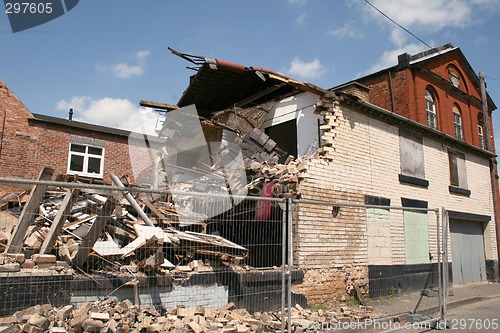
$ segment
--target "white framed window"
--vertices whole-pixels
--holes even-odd
[[[104,156],[104,147],[99,147],[81,143],[77,143],[71,142],[69,148],[68,169],[67,173],[90,177],[99,178],[103,178]]]
[[[479,140],[479,146],[481,149],[485,149],[485,145],[484,128],[483,114],[479,112],[478,117],[478,123],[477,127]]]
[[[452,109],[453,113],[454,129],[455,133],[455,137],[460,140],[463,140],[463,134],[462,119],[461,115],[460,110],[455,104]]]
[[[427,119],[427,125],[432,128],[435,129],[437,128],[436,113],[436,108],[433,96],[432,95],[429,90],[425,89],[425,100]]]

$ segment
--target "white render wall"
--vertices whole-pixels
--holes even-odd
[[[449,193],[449,167],[447,147],[431,139],[423,138],[425,170],[425,177],[429,182],[428,188],[400,183],[398,177],[400,170],[399,139],[398,128],[368,116],[343,104],[336,104],[334,111],[332,149],[328,149],[327,157],[332,161],[313,159],[307,162],[307,166],[301,186],[303,197],[311,199],[321,197],[322,192],[328,192],[330,197],[340,198],[337,193],[351,193],[355,195],[369,195],[390,198],[392,206],[401,206],[401,197],[428,202],[429,208],[442,208],[462,212],[492,216],[492,220],[485,227],[485,251],[486,259],[497,259],[492,199],[488,160],[465,152],[468,187],[471,192],[470,197]],[[366,245],[352,250],[354,262],[361,264],[405,264],[403,217],[402,211],[390,210],[390,238],[379,226],[368,231],[366,227],[366,220],[360,219],[355,229],[360,240],[380,236],[376,241],[364,242],[376,247],[379,243],[382,256],[368,255]],[[323,255],[331,259],[332,264],[350,262],[347,258],[338,262],[339,258],[333,254],[339,250],[346,251],[335,244],[342,231],[329,228],[337,219],[312,218],[310,213],[303,210],[299,219],[297,234],[302,239],[296,250],[297,263],[306,266],[311,265],[309,254]],[[436,232],[436,214],[429,211],[429,247],[434,263],[437,259]],[[316,220],[318,237],[327,231],[331,236],[331,244],[312,243],[311,226],[309,220]],[[392,256],[387,256],[387,248],[391,248]],[[301,232],[311,236],[302,238]],[[365,230],[364,236],[360,231]]]
[[[274,126],[295,119],[297,127],[297,151],[299,156],[307,154],[310,146],[313,145],[317,148],[318,128],[317,123],[318,119],[323,120],[323,117],[314,113],[314,105],[319,96],[306,92],[286,98],[275,105],[268,114],[267,118],[262,127],[263,130],[268,127]]]

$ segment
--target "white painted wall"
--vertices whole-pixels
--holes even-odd
[[[314,113],[314,105],[318,98],[318,96],[309,92],[305,92],[290,97],[278,102],[268,114],[268,116],[261,129],[263,130],[266,128],[286,122],[295,119],[297,126],[297,149],[299,156],[304,155],[310,150],[312,154],[316,149],[309,149],[311,145],[317,146],[318,131],[317,120],[322,121],[323,117]]]
[[[314,159],[308,162],[307,177],[301,186],[304,190],[307,186],[311,199],[323,190],[385,197],[391,199],[391,205],[401,206],[401,197],[418,200],[427,201],[430,208],[444,208],[448,210],[484,215],[493,216],[493,209],[488,160],[465,151],[468,190],[472,191],[470,197],[449,193],[449,167],[447,147],[439,142],[425,138],[423,140],[425,175],[430,185],[426,188],[400,183],[398,177],[400,169],[399,133],[397,127],[370,117],[358,111],[343,106],[336,109],[337,123],[333,145],[335,150],[329,155],[334,157],[331,162]],[[390,238],[385,234],[377,239],[380,251],[384,251],[381,256],[367,255],[359,260],[374,264],[405,264],[403,215],[401,211],[391,210],[387,227],[390,231]],[[334,251],[325,243],[317,244],[302,244],[297,254],[299,259],[308,252],[331,258],[335,262]],[[490,221],[485,227],[485,251],[486,259],[497,259],[494,221]],[[437,261],[437,215],[433,212],[428,212],[430,253],[433,257],[432,263]],[[299,223],[298,234],[312,233],[311,225]],[[381,229],[375,226],[370,230],[366,230],[365,237],[374,237]],[[386,255],[387,248],[391,248],[391,256]],[[316,223],[323,223],[321,219],[315,218]],[[331,235],[334,247],[335,235]],[[340,234],[346,231],[338,230]],[[375,245],[375,241],[368,244]],[[451,261],[451,248],[449,251]]]

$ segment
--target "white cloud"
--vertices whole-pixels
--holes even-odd
[[[96,99],[86,96],[73,96],[69,101],[65,100],[60,100],[57,104],[57,110],[66,111],[70,108],[74,108],[74,120],[110,127],[128,130],[133,130],[142,124],[157,118],[157,114],[150,109],[139,107],[127,99],[111,98],[107,97]]]
[[[141,60],[145,59],[150,56],[151,52],[147,50],[144,50],[136,52],[136,55],[135,55],[137,59]]]
[[[424,45],[419,43],[417,44],[410,44],[400,48],[392,49],[394,50],[385,51],[379,59],[369,69],[364,72],[358,74],[357,77],[362,76],[370,74],[389,67],[394,66],[397,64],[398,55],[405,53],[411,54],[415,54],[423,51],[428,48]]]
[[[121,78],[127,79],[132,77],[135,76],[139,76],[143,74],[144,70],[142,66],[138,65],[129,65],[125,63],[118,63],[111,66],[113,72],[116,77]]]
[[[358,39],[363,37],[363,34],[361,33],[354,27],[353,22],[348,22],[343,25],[343,26],[336,28],[332,28],[331,27],[327,34],[334,36],[338,38],[342,38],[346,37],[351,38],[358,38]]]
[[[287,2],[291,5],[303,5],[307,3],[309,1],[307,0],[287,0]]]
[[[473,7],[474,5],[471,1],[465,0],[435,0],[431,1],[411,0],[373,0],[372,4],[388,16],[399,24],[408,29],[415,29],[428,32],[436,32],[446,27],[462,28],[468,25],[472,22]],[[396,29],[400,29],[367,4],[363,8],[368,11],[373,18],[391,25]]]
[[[484,36],[478,36],[474,41],[475,44],[478,45],[486,44],[488,42],[488,38]]]
[[[432,41],[427,40],[426,34],[436,33],[444,30],[443,35],[453,39],[454,34],[461,29],[481,21],[481,13],[487,12],[489,14],[500,10],[500,1],[496,0],[434,0],[430,1],[414,0],[370,0],[372,4],[389,17],[403,27],[425,40],[429,45],[433,45]],[[388,39],[395,46],[391,49],[384,51],[381,57],[366,71],[359,74],[360,76],[375,72],[381,69],[396,65],[398,55],[404,53],[414,54],[429,48],[422,43],[419,43],[407,32],[396,25],[366,3],[362,1],[350,0],[350,4],[358,4],[368,17],[375,20],[391,29]],[[480,43],[484,39],[478,38],[475,43]],[[414,44],[409,44],[410,39]]]
[[[304,12],[304,13],[300,15],[300,16],[295,19],[295,22],[299,25],[304,25],[306,20],[309,16],[307,12]]]
[[[305,62],[301,60],[296,56],[291,62],[289,69],[287,71],[290,75],[295,76],[302,79],[314,79],[318,78],[326,72],[325,68],[321,64],[319,59],[315,59],[309,62]]]
[[[101,71],[107,71],[112,73],[116,77],[122,79],[128,79],[134,77],[143,75],[147,66],[146,59],[150,56],[151,52],[146,50],[142,50],[136,52],[133,57],[135,64],[129,64],[124,62],[107,65],[99,63],[95,65],[96,70]]]

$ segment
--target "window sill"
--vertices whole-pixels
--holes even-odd
[[[449,192],[452,193],[463,195],[469,197],[471,193],[471,191],[467,189],[462,188],[451,185],[449,187]]]
[[[89,178],[98,179],[103,179],[103,175],[101,174],[93,174],[78,172],[72,171],[68,171],[67,174],[70,175],[75,175],[79,177]]]
[[[421,178],[414,177],[401,174],[399,174],[399,179],[400,183],[403,183],[415,185],[426,188],[428,188],[429,184],[429,181]]]

